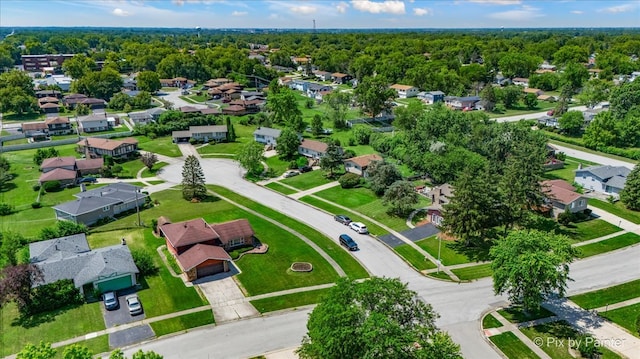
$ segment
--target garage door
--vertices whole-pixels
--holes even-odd
[[[131,287],[133,284],[131,280],[131,275],[127,275],[127,276],[111,279],[96,283],[99,291],[102,292],[119,290]]]
[[[205,267],[199,268],[197,270],[197,277],[200,278],[206,276],[215,274],[220,273],[224,271],[224,267],[223,263],[219,263],[219,264],[210,265]]]

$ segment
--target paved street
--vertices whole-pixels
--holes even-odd
[[[574,149],[553,143],[552,145],[558,149],[559,151],[564,152],[567,156],[576,158],[588,161],[605,165],[620,166],[624,166],[633,169],[635,164],[632,159],[626,160],[619,160],[613,159],[600,155],[582,151]]]
[[[493,118],[498,122],[514,122],[525,119],[526,120],[533,119],[537,119],[543,116],[547,116],[547,111],[543,111],[541,112],[524,114],[512,116]],[[569,110],[572,111],[584,111],[588,108],[585,106],[577,106],[575,107],[570,107]]]

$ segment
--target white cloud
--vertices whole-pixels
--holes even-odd
[[[433,10],[429,8],[414,8],[413,11],[416,16],[422,16],[430,14],[433,14]]]
[[[336,5],[337,12],[342,14],[346,13],[347,9],[349,6],[349,4],[345,2],[341,2]]]
[[[295,13],[299,14],[306,15],[312,14],[317,12],[317,8],[313,6],[303,5],[299,6],[294,6],[290,7],[290,10]]]
[[[584,13],[584,11],[578,10],[574,10],[570,12],[573,14],[577,14],[579,15]]]
[[[482,4],[499,5],[518,5],[522,3],[522,1],[520,0],[468,0],[469,2]]]
[[[244,16],[248,14],[248,12],[244,11],[234,11],[230,14],[233,16]]]
[[[271,14],[270,14],[268,18],[273,20],[274,19],[278,19],[279,17],[279,15],[274,13],[273,13]]]
[[[131,13],[127,11],[120,8],[115,8],[112,12],[113,15],[125,17],[131,15]]]
[[[487,15],[491,18],[499,20],[512,21],[527,21],[533,18],[541,17],[545,15],[540,13],[538,8],[535,8],[530,6],[524,5],[518,10],[512,10],[494,13]]]
[[[185,4],[185,3],[200,4],[200,3],[205,4],[211,4],[215,2],[223,2],[226,0],[172,0],[173,3],[179,6],[181,6]]]
[[[375,14],[382,13],[401,14],[405,14],[405,5],[403,1],[393,0],[386,0],[382,2],[378,2],[367,0],[352,0],[351,3],[354,9],[364,12],[374,13]]]
[[[629,3],[627,4],[626,4],[615,6],[604,8],[599,10],[599,12],[612,13],[612,14],[619,13],[629,12],[634,10],[638,7],[638,3]]]

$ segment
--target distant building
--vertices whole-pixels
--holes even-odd
[[[38,72],[43,71],[47,68],[61,68],[64,61],[74,57],[74,54],[43,54],[39,55],[22,55],[22,64],[25,71],[30,72]]]

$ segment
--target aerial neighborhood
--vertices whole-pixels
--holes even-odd
[[[640,240],[640,34],[634,29],[581,29],[444,31],[315,31],[309,31],[228,30],[220,29],[106,28],[103,33],[86,28],[0,28],[0,323],[0,357],[37,358],[148,357],[202,357],[203,353],[231,358],[451,357],[456,358],[638,358],[640,274],[637,262]],[[212,339],[204,328],[225,329],[228,324],[257,335],[256,346],[241,345],[240,338]],[[169,338],[198,338],[199,349],[176,341],[168,347]],[[352,2],[351,7],[394,2]],[[550,345],[565,341],[567,348]]]

